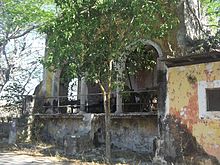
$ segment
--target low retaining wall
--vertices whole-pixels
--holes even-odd
[[[104,114],[94,114],[72,115],[65,114],[61,115],[35,115],[35,123],[44,123],[40,133],[41,139],[49,142],[53,142],[60,145],[64,146],[64,142],[67,136],[77,136],[82,135],[82,137],[88,136],[94,145],[94,146],[98,147],[100,145],[104,144],[105,130],[104,118]],[[140,114],[132,113],[129,114],[114,114],[111,116],[112,120],[111,129],[111,141],[113,146],[119,148],[123,150],[127,150],[127,149],[141,153],[154,153],[153,141],[158,134],[157,115],[155,114],[144,113]]]
[[[3,141],[8,141],[9,133],[10,129],[10,125],[9,121],[3,122],[4,121],[0,121],[0,139],[1,143]]]
[[[153,142],[158,133],[157,130],[157,116],[148,115],[146,116],[140,116],[142,115],[136,116],[128,116],[124,115],[126,116],[116,116],[112,121],[112,142],[114,145],[123,149],[127,148],[133,150],[131,151],[144,152],[153,153],[154,148],[153,147]]]

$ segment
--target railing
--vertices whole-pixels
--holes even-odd
[[[45,97],[35,97],[34,95],[32,99],[28,99],[24,102],[26,102],[25,111],[30,111],[30,109],[34,109],[32,111],[35,113],[58,114],[57,113],[65,114],[63,113],[78,113],[80,110],[91,113],[100,113],[104,112],[102,94],[100,93],[92,93],[94,94],[83,95],[65,96]],[[30,100],[32,100],[32,103],[30,103]],[[84,102],[83,102],[79,100],[84,100]]]
[[[43,97],[27,96],[23,102],[25,104],[23,109],[24,113],[31,111],[35,113],[49,114],[53,114],[62,113],[60,114],[68,113],[72,114],[80,111],[84,111],[88,113],[103,113],[104,109],[103,94],[101,93],[94,93],[86,95],[65,96],[47,97]],[[157,90],[148,90],[144,91],[124,91],[117,94],[121,96],[122,102],[121,106],[123,112],[142,112],[157,111]],[[116,112],[116,99],[117,93],[113,92],[111,95],[111,112]]]
[[[120,93],[122,97],[122,111],[125,112],[143,112],[156,111],[157,109],[158,97],[157,90],[147,90],[143,91],[128,91],[120,92]]]

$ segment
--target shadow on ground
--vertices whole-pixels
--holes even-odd
[[[105,158],[105,148],[104,146],[97,148],[93,148],[93,149],[82,152],[75,154],[69,155],[71,154],[65,154],[63,150],[60,148],[56,148],[58,147],[51,146],[50,148],[46,148],[40,151],[43,154],[49,156],[47,155],[52,155],[58,157],[64,157],[70,160],[79,160],[82,162],[86,162],[97,163],[101,164],[106,163]],[[138,165],[145,164],[151,164],[152,158],[154,156],[147,154],[141,154],[127,150],[125,151],[123,151],[117,148],[113,148],[112,151],[112,164],[140,164]]]
[[[50,164],[60,164],[64,165],[73,164],[106,164],[105,158],[104,156],[105,150],[104,146],[79,153],[73,155],[69,155],[65,154],[61,147],[56,147],[51,145],[41,144],[35,144],[23,143],[21,144],[13,145],[1,144],[0,149],[0,164],[4,164],[7,165],[11,164],[18,165],[41,164],[49,165]],[[122,151],[116,148],[112,148],[112,164],[136,164],[143,165],[151,164],[152,159],[152,155],[143,154],[139,154],[131,151]]]

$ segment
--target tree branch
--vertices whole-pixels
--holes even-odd
[[[8,37],[8,40],[15,39],[19,38],[27,34],[33,30],[41,26],[39,25],[37,26],[33,26],[28,29],[22,33],[17,35],[12,35]]]
[[[7,46],[4,44],[2,48],[2,51],[6,61],[8,69],[10,66],[10,65],[6,52],[5,47]]]
[[[35,65],[35,68],[30,72],[29,73],[28,77],[29,76],[27,79],[25,84],[23,85],[22,90],[23,91],[22,94],[23,95],[25,91],[25,88],[30,81],[31,80],[31,76],[32,76],[34,72],[37,68],[38,64],[36,67]]]
[[[215,24],[211,25],[204,25],[202,26],[211,27],[215,27],[219,28],[219,25],[213,25]]]
[[[120,42],[124,42],[124,40],[125,40],[128,33],[130,33],[130,32],[132,28],[132,23],[134,22],[135,18],[135,17],[134,15],[129,23],[128,27],[126,31],[124,31],[123,35],[124,35],[120,40]]]
[[[0,43],[0,48],[2,46],[12,39],[16,39],[21,37],[29,33],[33,30],[41,26],[39,25],[35,25],[37,26],[33,26],[24,31],[23,33],[15,35],[16,34],[10,35],[12,36],[6,37],[6,38],[1,40]]]

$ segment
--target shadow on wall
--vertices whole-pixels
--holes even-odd
[[[177,164],[175,163],[197,164],[206,165],[206,164],[213,165],[218,165],[220,164],[216,158],[216,157],[210,155],[206,153],[202,146],[197,143],[196,139],[188,130],[186,125],[181,124],[181,119],[174,116],[168,115],[165,120],[162,121],[162,126],[160,130],[161,134],[161,138],[160,145],[159,149],[157,149],[157,155],[164,157],[164,159],[168,162]]]

